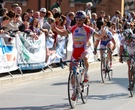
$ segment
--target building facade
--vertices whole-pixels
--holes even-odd
[[[102,10],[104,11],[108,14],[112,16],[113,16],[115,11],[118,10],[123,14],[124,12],[124,1],[126,0],[63,0],[61,7],[62,13],[64,14],[68,12],[68,11],[72,11],[76,12],[78,10],[85,10],[85,7],[86,3],[90,1],[93,2],[94,6],[93,5],[92,11],[97,13],[98,15]],[[16,3],[18,3],[22,8],[24,13],[28,8],[30,8],[34,10],[34,11],[38,10],[42,7],[44,7],[48,10],[50,10],[51,5],[57,1],[55,0],[5,0],[5,7],[9,9],[11,8],[11,4]]]

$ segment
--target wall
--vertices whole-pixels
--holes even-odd
[[[110,16],[114,15],[115,11],[118,10],[122,12],[123,15],[124,5],[124,0],[102,0],[102,2],[96,6],[96,9],[94,9],[98,15],[102,9],[103,10],[106,12],[106,13],[112,15]],[[46,0],[28,0],[26,4],[26,6],[22,6],[22,3],[17,3],[22,7],[23,11],[23,12],[27,10],[29,8],[36,10],[34,11],[41,9],[39,8],[44,7],[49,6],[46,8],[50,9],[50,8],[53,4],[54,2],[55,4],[56,0],[48,0],[50,1]],[[74,11],[74,12],[78,10],[84,10],[85,8],[85,4],[77,3],[79,4],[75,4],[68,2],[71,0],[63,0],[61,7],[62,11],[63,15],[64,14],[69,11]],[[5,7],[9,9],[11,9],[11,7],[10,7],[13,2],[11,3],[6,3]],[[40,1],[41,3],[39,7],[39,5]]]
[[[102,10],[106,12],[106,14],[108,14],[112,16],[114,15],[116,10],[119,10],[123,16],[124,11],[123,13],[124,9],[124,0],[104,0],[99,4],[97,5],[96,9],[96,13],[99,15]]]

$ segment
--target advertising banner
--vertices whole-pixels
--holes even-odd
[[[22,70],[26,70],[37,69],[44,68],[45,66],[46,49],[45,44],[45,34],[43,33],[40,35],[39,35],[38,39],[33,38],[33,37],[28,35],[25,33],[19,33],[17,37],[16,38],[17,41],[16,42],[17,47],[18,51],[18,65],[21,69]]]
[[[16,70],[18,69],[17,62],[17,50],[15,46],[15,38],[8,36],[4,37],[2,36],[4,35],[0,36],[0,73],[2,73]]]

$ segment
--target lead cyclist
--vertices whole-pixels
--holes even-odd
[[[127,51],[129,55],[134,55],[135,51],[135,33],[134,35],[131,29],[126,29],[122,34],[122,37],[120,45],[119,57],[120,55],[119,62],[122,63],[123,63],[123,60],[121,56],[122,56],[124,49],[124,44],[127,48]],[[131,76],[130,66],[131,62],[131,60],[130,58],[127,59],[128,73],[129,84],[132,79]],[[130,86],[128,86],[128,90],[130,90]]]
[[[71,33],[72,33],[73,47],[72,55],[71,57],[71,61],[72,59],[75,60],[79,60],[80,58],[84,60],[85,71],[84,72],[84,82],[88,82],[89,80],[88,72],[89,66],[88,57],[89,59],[89,54],[87,48],[88,50],[87,44],[89,43],[89,39],[90,39],[92,35],[97,38],[103,38],[103,37],[105,34],[104,29],[101,29],[102,33],[100,34],[96,32],[93,28],[89,26],[84,24],[84,22],[86,18],[86,13],[84,11],[80,10],[81,11],[77,11],[75,15],[76,24],[74,26],[70,27],[66,30],[66,29],[61,30],[57,28],[58,27],[54,24],[51,25],[53,30],[54,31],[61,35],[62,36],[66,36]],[[71,82],[73,90],[73,93],[71,99],[74,101],[76,99],[75,86],[74,81],[74,77]],[[72,64],[71,62],[69,70],[71,70],[72,66]]]

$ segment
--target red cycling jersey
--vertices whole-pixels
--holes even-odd
[[[86,52],[87,48],[87,46],[86,46],[88,41],[89,41],[90,38],[93,34],[95,32],[94,29],[84,24],[82,27],[79,27],[75,25],[76,26],[71,27],[69,31],[72,33],[73,39],[73,50],[72,57],[77,60],[79,59],[84,52]]]

